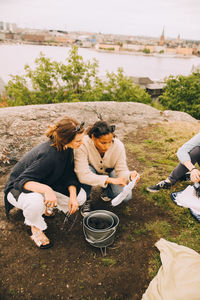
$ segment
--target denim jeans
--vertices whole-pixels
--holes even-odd
[[[120,185],[108,184],[106,188],[105,187],[106,194],[109,198],[113,199],[114,198],[121,193],[123,189]],[[89,198],[91,192],[92,186],[84,184],[81,184],[82,187],[85,191],[87,195],[87,198]],[[116,178],[116,175],[114,170],[112,168],[111,170],[108,174],[108,176],[112,178]],[[132,190],[123,201],[123,202],[127,202],[132,199]],[[93,173],[101,175],[94,169],[95,168],[90,165],[90,168]]]

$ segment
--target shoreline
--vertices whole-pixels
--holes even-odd
[[[113,54],[117,54],[135,56],[155,57],[162,58],[182,58],[186,59],[195,58],[200,58],[200,55],[189,55],[177,54],[157,53],[151,53],[147,54],[142,52],[143,51],[134,51],[118,50],[113,51],[109,50],[100,50],[95,48],[89,47],[82,47],[78,46],[78,48],[85,49],[93,51],[100,53]],[[9,41],[5,42],[0,42],[0,46],[3,45],[17,45],[21,46],[23,45],[38,46],[57,47],[65,47],[70,48],[74,46],[74,43],[73,45],[69,44],[55,44],[39,43],[29,42],[15,41],[17,42]]]
[[[155,54],[146,54],[141,52],[119,51],[113,51],[99,50],[94,48],[78,47],[79,53],[85,61],[91,60],[95,57],[98,61],[98,76],[102,77],[106,76],[106,72],[116,72],[119,67],[123,69],[124,75],[128,76],[141,78],[146,77],[150,78],[153,82],[163,82],[163,80],[171,75],[175,76],[180,75],[187,75],[191,74],[193,68],[200,66],[200,57],[196,56],[181,56],[169,54],[169,55],[153,53]],[[7,42],[0,43],[0,51],[1,55],[0,60],[1,68],[0,73],[0,77],[6,85],[11,78],[10,74],[15,75],[24,75],[24,68],[25,64],[29,64],[33,69],[35,66],[34,60],[38,57],[40,52],[42,52],[53,60],[61,61],[63,63],[65,62],[72,45],[51,45],[31,43],[21,43],[7,41]]]

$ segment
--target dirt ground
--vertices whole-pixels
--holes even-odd
[[[154,237],[149,234],[144,234],[142,238],[136,238],[133,240],[129,237],[133,234],[134,224],[142,228],[143,224],[153,219],[167,218],[167,213],[162,211],[157,207],[147,202],[136,187],[133,192],[133,200],[126,205],[120,205],[112,209],[109,204],[100,200],[100,195],[98,191],[93,192],[93,198],[94,200],[93,209],[103,209],[110,210],[117,214],[120,220],[114,242],[111,246],[107,248],[107,255],[103,257],[99,248],[95,248],[88,244],[84,238],[82,217],[78,211],[77,216],[77,220],[70,232],[69,229],[71,225],[67,222],[63,227],[64,214],[57,211],[55,218],[47,221],[48,225],[48,229],[47,234],[54,244],[54,247],[46,250],[41,250],[36,247],[28,236],[22,212],[16,209],[12,210],[10,221],[5,223],[4,207],[0,206],[0,219],[6,226],[2,225],[0,228],[1,242],[0,255],[0,277],[1,281],[0,292],[0,300],[6,300],[15,299],[19,300],[74,299],[107,300],[111,299],[124,300],[130,299],[135,300],[140,300],[150,281],[148,273],[148,263],[155,249],[154,245],[156,241]],[[130,166],[134,165],[139,170],[139,165],[134,156],[127,152],[127,159]],[[143,184],[141,179],[138,186]]]

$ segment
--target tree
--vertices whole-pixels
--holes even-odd
[[[183,111],[191,114],[194,118],[200,119],[200,73],[198,69],[197,71],[188,76],[184,76],[180,75],[175,77],[171,75],[166,81],[166,85],[163,93],[159,98],[159,100],[164,107],[171,110]]]
[[[59,71],[62,79],[64,83],[65,94],[65,98],[69,101],[87,101],[86,95],[92,94],[92,88],[93,82],[95,82],[97,78],[98,62],[94,58],[93,63],[89,61],[85,63],[83,60],[83,57],[78,54],[78,49],[75,45],[69,53],[69,57],[67,59],[67,64],[62,65]]]
[[[36,67],[33,69],[28,65],[25,66],[25,76],[13,76],[6,87],[8,100],[7,101],[10,106],[33,104],[53,103],[77,101],[131,101],[147,103],[151,102],[150,96],[142,89],[137,85],[135,85],[131,79],[123,74],[123,70],[119,68],[117,74],[107,72],[105,81],[101,79],[97,76],[98,70],[98,62],[94,59],[91,63],[90,61],[84,62],[83,57],[79,55],[77,46],[73,46],[70,52],[65,64],[50,60],[50,58],[46,58],[41,52],[40,57],[35,60]]]
[[[32,104],[31,96],[31,92],[28,88],[26,79],[22,76],[17,76],[19,75],[13,76],[11,74],[12,80],[9,80],[8,85],[4,87],[6,88],[7,100],[8,105],[12,106],[16,106]]]
[[[107,72],[106,77],[106,79],[104,83],[104,90],[102,94],[101,101],[110,101],[125,102],[130,101],[134,102],[151,103],[151,97],[147,94],[145,90],[140,88],[140,86],[133,83],[132,79],[126,76],[124,76],[122,68],[118,68],[118,70],[117,74]]]

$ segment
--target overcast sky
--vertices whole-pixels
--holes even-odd
[[[97,0],[6,0],[0,0],[0,21],[12,22],[22,27],[28,27],[52,29],[59,29],[71,31],[84,31],[133,35],[144,35],[156,37],[160,36],[164,26],[165,32],[165,36],[175,38],[180,34],[181,39],[195,39],[200,40],[200,0]]]

